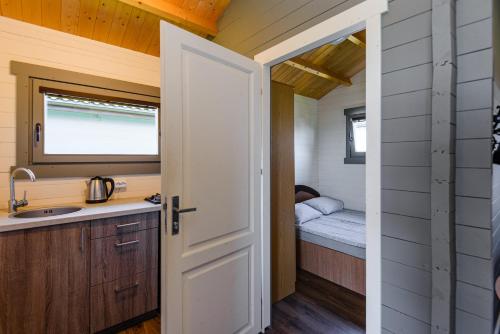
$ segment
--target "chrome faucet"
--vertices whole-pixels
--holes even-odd
[[[24,193],[24,198],[21,200],[16,200],[15,197],[15,187],[14,178],[17,174],[18,172],[22,171],[26,173],[29,177],[32,183],[36,180],[35,174],[29,169],[25,168],[17,168],[11,172],[10,177],[10,190],[9,211],[10,213],[18,211],[17,210],[17,208],[22,207],[28,205],[28,202],[26,198],[26,190]]]

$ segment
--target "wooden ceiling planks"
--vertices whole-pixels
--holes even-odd
[[[0,0],[0,15],[95,40],[156,56],[160,54],[159,31],[159,21],[164,19],[205,38],[217,32],[217,22],[229,4],[231,0]],[[178,18],[172,16],[160,16],[158,11],[144,9],[144,2],[150,6],[157,5],[163,8],[168,8],[182,17]],[[202,25],[208,25],[210,29],[204,29]]]
[[[302,64],[304,66],[294,66],[285,62],[275,66],[272,69],[272,80],[280,82],[294,87],[295,93],[301,95],[317,99],[321,98],[337,87],[343,85],[348,86],[350,82],[350,78],[361,71],[365,68],[365,41],[366,36],[364,31],[359,31],[337,45],[330,44],[326,44],[292,59],[291,61]]]

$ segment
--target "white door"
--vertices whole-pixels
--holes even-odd
[[[256,62],[162,21],[161,28],[162,121],[162,193],[167,205],[167,217],[163,232],[163,246],[162,306],[162,332],[170,334],[184,333],[203,334],[258,333],[261,327],[261,148],[261,69]],[[196,208],[196,211],[180,213],[177,229],[175,208],[177,204],[180,209]]]

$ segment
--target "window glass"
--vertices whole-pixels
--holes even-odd
[[[357,119],[352,119],[353,138],[354,142],[354,146],[355,152],[366,152],[366,119],[364,118],[359,118]]]
[[[158,155],[158,121],[159,107],[147,105],[117,102],[45,93],[44,98],[44,154],[58,155]]]

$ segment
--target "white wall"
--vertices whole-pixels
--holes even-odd
[[[319,181],[318,178],[318,148],[317,127],[318,105],[318,101],[314,99],[298,95],[294,95],[294,122],[295,170],[295,184],[300,184],[309,186],[317,189]]]
[[[338,87],[318,101],[318,124],[319,188],[319,192],[323,195],[329,196],[343,200],[346,208],[356,210],[365,211],[365,164],[344,164],[346,128],[344,109],[365,105],[365,72],[363,71],[352,78],[352,87]]]
[[[15,165],[16,129],[16,77],[10,74],[10,61],[17,61],[69,70],[160,87],[160,65],[159,58],[75,36],[18,21],[0,17],[0,85],[0,208],[6,208],[9,194],[8,179],[10,167]],[[22,194],[23,190],[27,190],[30,205],[39,205],[58,204],[83,201],[85,192],[84,178],[41,179],[34,183],[19,181],[16,188],[17,194]],[[160,175],[155,175],[119,177],[128,181],[128,190],[112,196],[116,198],[139,197],[160,191]]]

